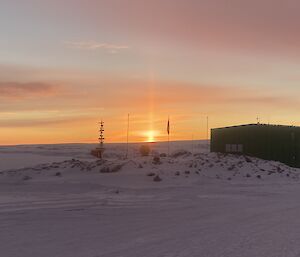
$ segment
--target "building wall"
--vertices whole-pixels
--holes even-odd
[[[291,166],[300,167],[300,127],[279,126],[269,125],[252,124],[248,125],[216,129],[211,130],[211,151],[214,152],[241,154],[257,157],[268,160],[273,160],[285,163]]]

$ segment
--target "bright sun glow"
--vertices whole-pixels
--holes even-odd
[[[148,131],[146,132],[147,142],[155,142],[155,134],[157,134],[153,131]]]

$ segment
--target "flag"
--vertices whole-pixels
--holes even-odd
[[[168,117],[167,128],[167,132],[169,136],[170,133],[170,121]]]

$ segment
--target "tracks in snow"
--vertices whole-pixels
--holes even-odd
[[[25,211],[29,210],[52,209],[62,209],[68,211],[70,208],[75,209],[82,210],[90,208],[94,209],[99,208],[137,208],[145,206],[150,206],[153,201],[158,202],[163,202],[168,199],[165,197],[157,197],[153,195],[147,196],[143,196],[120,194],[115,193],[115,194],[92,195],[88,195],[83,197],[56,197],[44,198],[40,200],[31,200],[12,202],[6,202],[0,203],[0,214],[3,213]]]

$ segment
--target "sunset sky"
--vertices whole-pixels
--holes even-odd
[[[258,115],[263,123],[300,125],[300,0],[295,0],[125,0],[0,0],[0,144],[97,142],[97,121],[105,120],[105,135],[107,142],[122,142],[126,141],[127,113],[131,114],[130,141],[146,141],[151,135],[156,140],[167,140],[166,129],[168,115],[171,120],[171,140],[206,139],[206,116],[209,116],[210,128],[215,127],[255,122]]]

